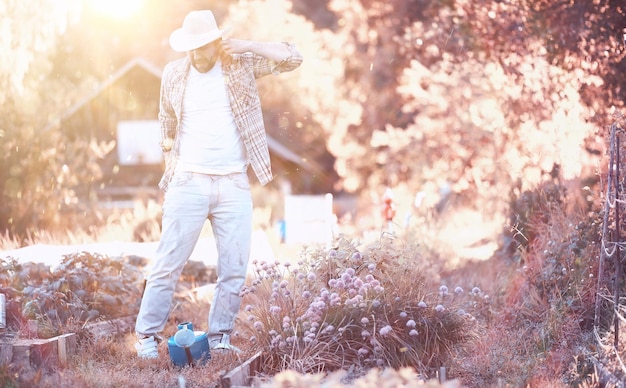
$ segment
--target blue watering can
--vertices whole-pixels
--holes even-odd
[[[168,339],[168,348],[171,360],[175,366],[192,366],[205,364],[211,359],[207,333],[200,331],[194,331],[193,326],[191,322],[184,322],[177,325],[178,330],[174,335]]]

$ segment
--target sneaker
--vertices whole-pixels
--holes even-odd
[[[231,351],[237,353],[241,353],[240,349],[230,343],[230,336],[227,334],[222,334],[221,339],[215,339],[211,340],[210,345],[210,349],[221,352]]]
[[[158,358],[158,343],[154,336],[150,336],[142,339],[139,339],[135,345],[135,349],[137,350],[138,357],[142,359],[154,359]]]
[[[211,350],[223,352],[221,351],[231,351],[237,353],[241,353],[241,350],[235,346],[231,344],[227,343],[219,342],[212,347]]]

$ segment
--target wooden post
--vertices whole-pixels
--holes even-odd
[[[13,346],[9,343],[0,343],[0,365],[10,364],[13,357]]]
[[[69,356],[75,354],[76,350],[77,341],[77,337],[75,333],[68,333],[57,337],[58,339],[58,359],[60,364],[64,366],[68,363]]]

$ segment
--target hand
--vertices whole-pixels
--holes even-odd
[[[243,40],[233,39],[222,39],[221,44],[222,49],[229,55],[236,54],[240,54],[250,50],[251,42]]]

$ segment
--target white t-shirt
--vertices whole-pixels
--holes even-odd
[[[246,151],[234,121],[226,90],[220,60],[208,73],[200,73],[191,65],[183,100],[183,104],[180,137],[180,151],[176,170],[221,175],[232,173],[245,172],[247,167]]]

